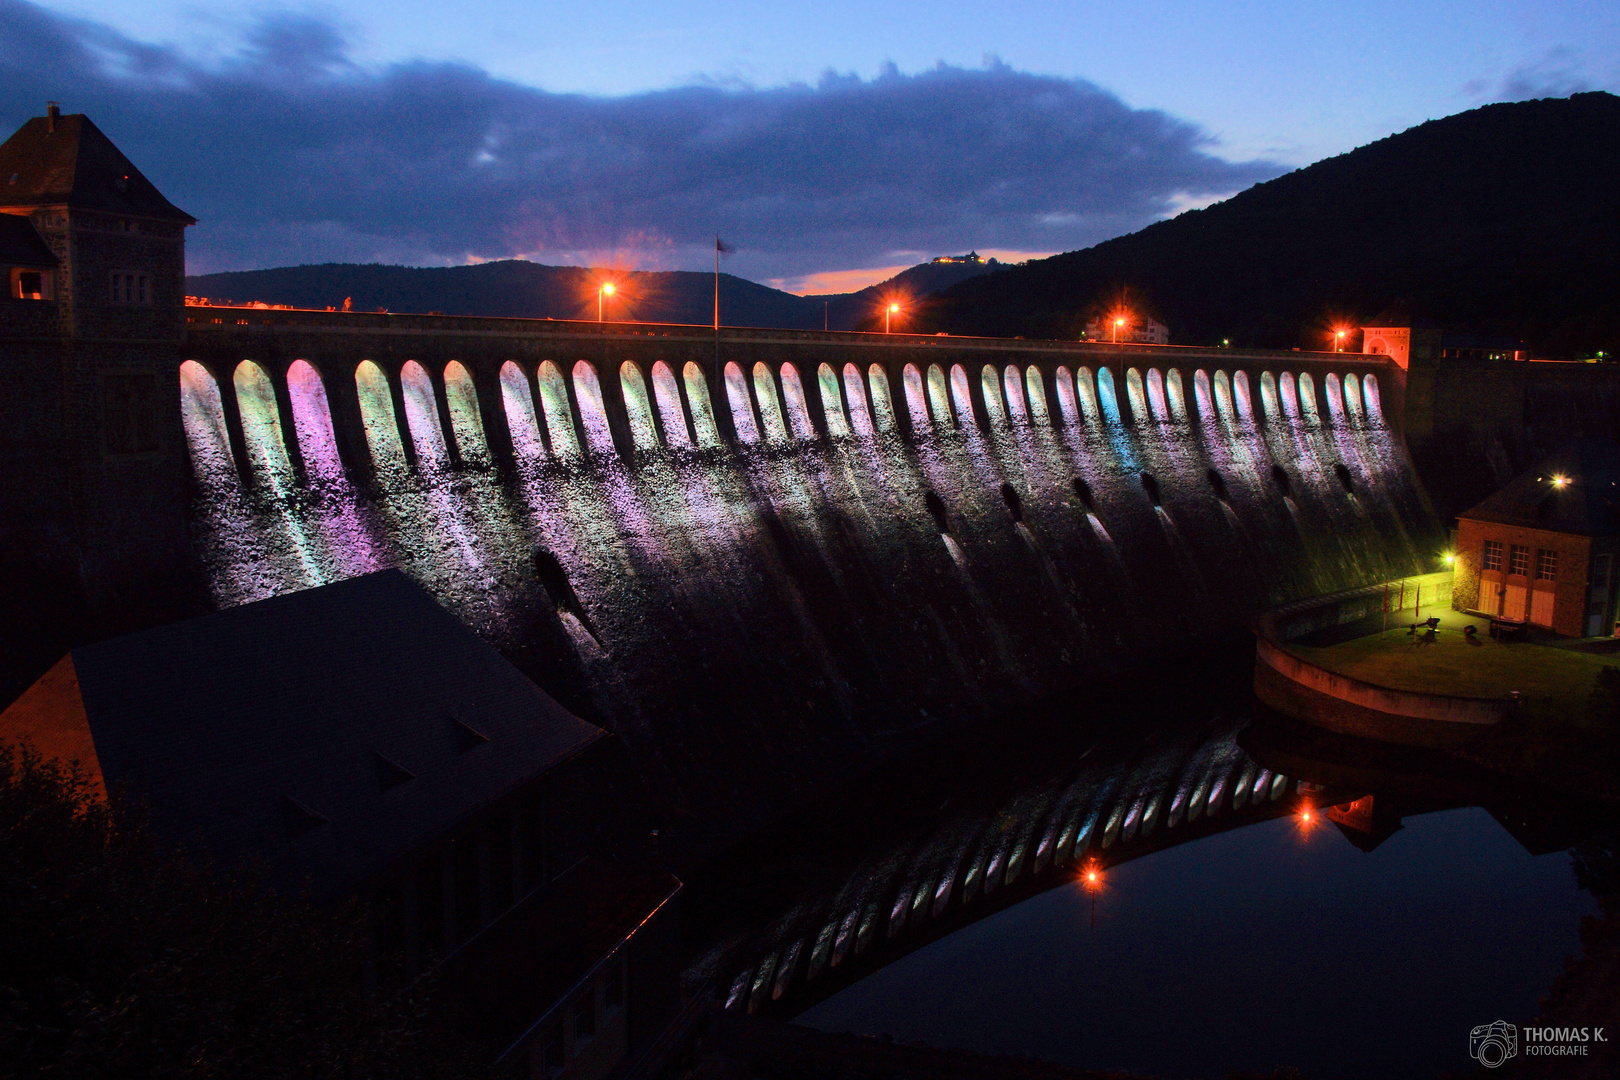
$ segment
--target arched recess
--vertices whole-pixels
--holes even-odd
[[[388,380],[378,365],[370,360],[362,360],[355,370],[356,387],[363,425],[375,470],[383,476],[404,474],[408,469]]]
[[[1101,416],[1096,378],[1107,369],[1099,368],[1097,377],[1087,366],[1080,366],[1075,369],[1075,386],[1077,399],[1082,417],[1087,426],[1094,428],[1101,424]],[[1112,385],[1110,381],[1110,394]]]
[[[1324,378],[1324,396],[1330,424],[1335,427],[1343,427],[1345,420],[1345,411],[1341,391],[1341,383],[1338,374],[1329,372]]]
[[[449,459],[440,424],[437,402],[432,383],[425,369],[416,360],[406,360],[400,372],[402,394],[408,430],[414,445],[420,467],[444,470],[448,465]]]
[[[1149,368],[1146,377],[1146,390],[1152,417],[1158,423],[1165,423],[1169,420],[1163,375],[1158,368]]]
[[[880,364],[873,363],[868,370],[868,382],[871,398],[875,427],[881,433],[888,434],[896,431],[897,424],[887,372]]]
[[[769,366],[764,361],[756,361],[752,371],[755,398],[758,403],[761,422],[765,439],[772,444],[785,444],[789,439],[786,422],[776,390],[775,378]]]
[[[1309,372],[1301,372],[1297,378],[1297,383],[1301,416],[1306,425],[1312,427],[1319,427],[1321,423],[1313,379]]]
[[[937,364],[931,364],[927,370],[926,382],[932,421],[937,430],[952,430],[956,425],[952,413],[948,380],[942,368]]]
[[[1255,421],[1249,376],[1245,371],[1239,370],[1233,373],[1232,384],[1232,391],[1239,422],[1250,427],[1254,426]]]
[[[680,395],[679,387],[672,369],[660,359],[653,364],[651,374],[654,395],[663,427],[666,445],[673,447],[690,448],[692,444]]]
[[[1126,370],[1125,377],[1128,400],[1133,423],[1139,425],[1149,418],[1143,379],[1139,370],[1133,367]]]
[[[1077,425],[1079,421],[1079,409],[1074,377],[1070,370],[1064,366],[1058,366],[1055,379],[1059,410],[1064,425]]]
[[[344,468],[338,449],[328,400],[320,373],[308,362],[299,358],[290,364],[286,375],[295,437],[298,443],[307,474],[312,481],[335,481],[343,478]]]
[[[1209,424],[1215,421],[1212,385],[1207,371],[1203,369],[1196,369],[1194,375],[1194,405],[1201,423]]]
[[[980,384],[988,420],[992,427],[1005,429],[1008,425],[1008,415],[1001,388],[1002,376],[993,365],[985,364],[980,371]]]
[[[1262,410],[1264,415],[1264,422],[1269,425],[1277,423],[1283,420],[1283,415],[1278,396],[1276,376],[1269,370],[1261,373],[1260,381]]]
[[[608,418],[606,412],[598,374],[593,364],[581,359],[573,365],[572,376],[581,422],[590,450],[595,453],[612,453],[616,451]]]
[[[1189,422],[1182,374],[1178,368],[1171,368],[1166,371],[1165,382],[1165,391],[1169,406],[1169,417],[1173,423],[1185,425]]]
[[[235,482],[237,477],[219,388],[212,374],[201,363],[187,359],[179,366],[182,422],[195,473],[199,480]]]
[[[1002,385],[1009,421],[1027,424],[1029,420],[1027,403],[1024,397],[1023,378],[1020,368],[1015,364],[1006,366],[1002,373]]]
[[[1278,378],[1278,396],[1280,400],[1283,414],[1290,424],[1298,424],[1300,420],[1300,408],[1293,374],[1288,372],[1282,372]]]
[[[1382,426],[1384,421],[1381,408],[1381,399],[1378,381],[1374,373],[1367,373],[1363,378],[1364,400],[1366,417],[1369,424],[1375,426]]]
[[[560,367],[550,359],[540,363],[536,378],[543,413],[552,454],[558,457],[578,456],[581,450],[570,404],[567,385]]]
[[[1364,418],[1360,385],[1360,380],[1353,372],[1346,375],[1342,385],[1347,413],[1351,420],[1358,425],[1364,422]]]
[[[627,417],[633,443],[638,450],[654,450],[660,447],[657,427],[646,385],[639,368],[634,362],[626,360],[620,366],[620,384],[624,399]]]
[[[843,405],[843,399],[837,375],[829,364],[823,363],[818,367],[817,380],[818,388],[821,398],[829,436],[834,437],[849,437],[851,431]]]
[[[1111,369],[1100,366],[1096,374],[1098,403],[1103,422],[1116,427],[1122,424],[1115,382]]]
[[[952,403],[961,426],[968,426],[976,422],[973,406],[968,375],[962,364],[954,364],[950,371],[950,387]]]
[[[915,364],[907,363],[902,370],[903,391],[913,432],[920,434],[931,431],[931,423],[928,412],[927,393],[922,375]]]
[[[1048,427],[1051,423],[1048,403],[1045,390],[1043,374],[1038,366],[1030,365],[1025,370],[1025,390],[1027,395],[1030,421]]]
[[[801,377],[793,363],[783,362],[780,371],[786,416],[793,437],[802,440],[809,440],[817,437],[810,415]]]
[[[760,442],[760,435],[749,399],[745,378],[739,365],[728,361],[723,368],[723,383],[735,429],[740,440],[745,443],[756,444]]]
[[[446,408],[450,418],[451,433],[462,461],[476,467],[486,467],[491,459],[480,413],[475,385],[470,372],[460,361],[452,360],[445,366],[444,377]]]
[[[235,369],[233,380],[251,471],[262,481],[269,483],[276,491],[284,493],[293,487],[294,477],[281,427],[279,411],[273,385],[264,369],[251,360],[243,360]]]
[[[1221,421],[1230,426],[1235,426],[1238,420],[1235,410],[1230,378],[1225,371],[1217,370],[1214,379],[1214,392],[1217,406]]]
[[[843,387],[849,409],[850,427],[857,436],[869,438],[874,436],[875,432],[874,424],[867,403],[864,382],[859,368],[853,363],[846,363],[843,372]]]
[[[508,361],[502,364],[499,378],[503,408],[513,443],[514,454],[521,460],[533,461],[544,457],[544,445],[542,441],[527,377],[522,369],[514,362]]]
[[[694,362],[687,362],[683,369],[683,377],[692,414],[693,424],[699,448],[719,447],[721,443],[709,395],[706,379],[701,367]]]

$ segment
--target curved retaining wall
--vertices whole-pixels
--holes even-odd
[[[1255,692],[1262,702],[1279,711],[1334,731],[1409,745],[1437,748],[1453,747],[1472,740],[1483,727],[1496,724],[1517,708],[1517,703],[1507,699],[1453,696],[1397,690],[1351,678],[1307,661],[1271,638],[1269,619],[1261,619],[1256,628]]]

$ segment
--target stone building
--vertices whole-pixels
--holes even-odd
[[[1092,318],[1086,325],[1084,336],[1087,341],[1164,345],[1169,343],[1169,331],[1166,325],[1150,318],[1111,314]],[[1120,322],[1120,326],[1113,325],[1116,321]]]
[[[399,571],[384,571],[75,649],[0,716],[0,742],[28,742],[53,759],[79,762],[106,797],[138,800],[159,839],[200,847],[221,864],[251,863],[276,887],[324,900],[357,893],[372,901],[374,978],[387,988],[440,968],[446,1006],[490,1054],[522,1075],[604,1078],[660,1034],[675,996],[674,899],[681,884],[669,874],[617,860],[634,848],[635,789],[612,736],[566,711]]]
[[[1546,458],[1482,502],[1459,515],[1453,603],[1457,608],[1512,620],[1521,620],[1573,637],[1605,635],[1615,629],[1616,558],[1620,551],[1620,444],[1605,438],[1581,438]]]

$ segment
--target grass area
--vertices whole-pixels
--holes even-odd
[[[1293,647],[1303,656],[1324,667],[1366,682],[1401,690],[1465,696],[1502,697],[1518,690],[1528,719],[1580,724],[1587,720],[1590,699],[1599,670],[1620,665],[1620,657],[1596,655],[1526,643],[1502,644],[1481,634],[1470,640],[1457,629],[1443,628],[1430,639],[1426,634],[1411,635],[1403,628],[1320,648]]]

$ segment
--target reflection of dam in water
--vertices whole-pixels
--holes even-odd
[[[978,720],[1072,699],[1087,683],[1274,604],[1427,569],[1441,536],[1380,403],[1382,364],[1360,357],[1274,356],[916,340],[859,349],[844,338],[728,331],[718,372],[711,339],[672,328],[541,337],[529,323],[525,338],[355,340],[327,330],[259,337],[196,325],[180,392],[199,490],[193,524],[218,604],[229,605],[390,565],[403,567],[584,715],[608,725],[634,746],[675,813],[745,808],[796,790],[918,726]]]
[[[824,889],[799,898],[789,911],[742,939],[719,946],[700,959],[688,977],[712,984],[729,1009],[791,1017],[914,950],[1039,893],[1083,879],[1087,868],[1097,871],[1171,846],[1298,811],[1302,781],[1261,766],[1240,748],[1235,737],[1243,721],[1227,720],[1208,727],[1152,736],[1104,738],[1009,794],[955,810],[888,847]],[[1304,799],[1314,798],[1314,788],[1306,784]]]

